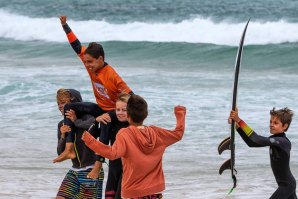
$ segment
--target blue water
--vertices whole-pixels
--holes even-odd
[[[227,152],[220,156],[217,153],[217,144],[231,132],[227,120],[231,105],[234,64],[241,33],[248,18],[251,18],[246,37],[239,84],[238,105],[241,117],[260,134],[268,136],[269,110],[273,107],[281,108],[286,106],[298,112],[297,94],[298,82],[298,30],[297,1],[255,1],[251,2],[231,0],[219,1],[198,1],[188,0],[177,2],[166,0],[139,1],[133,0],[126,1],[114,0],[93,2],[85,0],[69,0],[61,1],[14,0],[0,2],[0,117],[1,136],[0,155],[0,198],[54,198],[61,182],[71,164],[68,160],[60,164],[51,164],[52,159],[56,157],[56,133],[57,123],[61,118],[56,105],[55,96],[56,90],[62,87],[79,89],[85,101],[95,101],[88,76],[81,62],[70,47],[57,17],[62,14],[68,15],[68,23],[83,44],[93,41],[101,42],[105,49],[107,62],[112,65],[135,92],[143,96],[148,102],[150,111],[146,124],[157,124],[166,128],[173,128],[175,124],[172,108],[180,103],[188,108],[186,133],[182,141],[168,149],[164,157],[164,169],[166,177],[166,185],[165,198],[176,198],[205,199],[224,198],[232,184],[228,171],[219,176],[218,167],[230,156]],[[229,198],[258,199],[269,198],[276,188],[269,162],[268,148],[249,149],[237,134],[236,139],[236,163],[238,183],[237,188]],[[296,115],[287,134],[292,142],[291,167],[296,179],[298,175],[298,137],[296,131],[298,125]]]

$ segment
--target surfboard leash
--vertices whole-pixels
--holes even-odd
[[[234,188],[236,188],[237,182],[236,176],[234,174],[232,177],[234,184],[232,188],[230,189],[228,193],[224,199],[227,199],[229,195],[233,192]],[[237,172],[236,169],[235,171]]]

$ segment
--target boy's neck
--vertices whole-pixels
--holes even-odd
[[[272,134],[275,135],[285,134],[285,132],[278,132],[276,133]]]
[[[133,126],[134,126],[138,128],[143,127],[143,123],[135,123],[131,122],[130,125]]]

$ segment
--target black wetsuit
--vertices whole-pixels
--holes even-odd
[[[85,114],[84,115],[76,113],[77,117],[77,121],[73,122],[73,128],[75,133],[70,141],[74,143],[74,147],[76,155],[76,158],[72,159],[73,167],[77,169],[89,166],[94,164],[97,159],[98,162],[100,157],[95,154],[90,148],[86,146],[84,142],[81,138],[85,130],[89,130],[87,129],[95,122],[95,118],[91,115]],[[57,132],[58,137],[57,154],[60,155],[65,149],[65,145],[68,140],[66,139],[61,138],[61,133],[60,129],[64,122],[64,120],[63,120],[58,123],[58,127]],[[82,102],[82,98],[80,92],[74,89],[67,89],[71,94],[72,99],[70,104],[75,104],[80,103]],[[90,132],[95,138],[99,138],[100,133],[98,129],[98,123],[97,126]]]
[[[257,134],[247,125],[241,120],[240,126],[237,130],[240,135],[249,147],[261,147],[270,146],[270,159],[272,170],[279,188],[274,192],[270,199],[297,199],[296,192],[296,181],[290,170],[290,157],[291,143],[289,139],[287,138],[285,133],[276,134],[269,137],[264,137]]]
[[[121,158],[111,161],[109,161],[109,168],[108,177],[106,185],[105,196],[107,198],[121,199],[121,192],[122,168],[122,163]],[[125,128],[129,126],[129,122],[121,122],[117,119],[115,111],[110,111],[107,113],[111,116],[111,121],[109,125],[105,125],[101,124],[101,132],[100,139],[102,143],[113,145],[114,141],[115,143],[116,136],[118,132],[121,128]]]

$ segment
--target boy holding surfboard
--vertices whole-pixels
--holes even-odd
[[[288,129],[292,121],[293,113],[290,109],[286,108],[277,110],[276,111],[274,107],[270,112],[271,117],[270,120],[270,132],[272,135],[268,137],[264,137],[259,135],[244,122],[238,115],[238,110],[234,111],[232,110],[229,117],[229,124],[233,120],[236,124],[238,132],[242,138],[246,143],[250,147],[261,147],[270,146],[270,159],[272,170],[278,185],[277,189],[269,199],[297,199],[296,192],[296,181],[290,170],[290,157],[291,143],[289,139],[287,138],[285,133]]]

